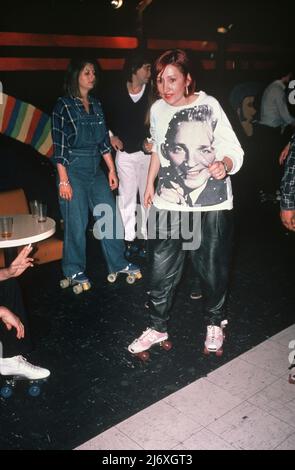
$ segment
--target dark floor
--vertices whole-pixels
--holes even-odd
[[[59,289],[60,263],[53,263],[37,267],[25,274],[22,283],[29,311],[36,348],[29,360],[51,369],[51,377],[43,387],[41,395],[35,399],[26,392],[25,383],[19,383],[14,395],[8,399],[0,398],[1,412],[0,449],[71,449],[135,413],[215,369],[281,330],[294,323],[294,303],[295,297],[294,280],[295,234],[286,234],[280,224],[278,216],[279,206],[269,203],[260,206],[258,202],[251,208],[237,203],[235,246],[229,298],[228,335],[224,355],[220,358],[203,356],[203,347],[205,328],[202,318],[201,302],[190,300],[187,278],[190,269],[188,265],[175,299],[170,326],[170,333],[174,348],[169,352],[153,349],[149,363],[142,363],[128,353],[127,346],[145,326],[143,305],[145,300],[144,282],[140,281],[135,285],[129,286],[122,277],[114,286],[106,282],[106,270],[95,240],[89,239],[89,274],[94,284],[90,291],[77,296],[70,290]]]

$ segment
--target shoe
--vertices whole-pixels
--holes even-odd
[[[20,355],[9,358],[0,359],[0,370],[1,374],[5,376],[10,375],[23,377],[31,380],[44,379],[50,375],[50,371],[44,368],[39,367],[34,365],[28,362],[23,356]]]
[[[159,332],[150,328],[148,328],[143,332],[141,336],[133,341],[128,347],[128,351],[134,354],[135,354],[148,350],[152,345],[157,344],[168,339],[168,335],[167,332]]]
[[[190,298],[194,300],[198,300],[202,298],[202,293],[197,291],[192,291],[190,294]]]
[[[140,272],[140,268],[136,265],[133,263],[128,263],[128,265],[124,268],[118,271],[119,273],[134,274],[138,273]]]
[[[77,283],[81,284],[89,282],[89,280],[85,274],[83,273],[85,272],[79,272],[71,276],[71,280],[73,284]]]
[[[227,324],[228,322],[227,320],[223,320],[220,325],[220,327],[213,325],[211,325],[207,326],[207,332],[206,339],[204,345],[205,345],[205,349],[209,352],[217,352],[222,349],[222,347],[224,339],[224,334],[223,330]]]
[[[133,241],[127,241],[129,242],[124,242],[126,243],[125,256],[127,259],[131,257],[139,252],[139,248],[137,244]]]

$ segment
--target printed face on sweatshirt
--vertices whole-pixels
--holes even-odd
[[[176,168],[178,174],[183,180],[183,185],[190,189],[194,189],[202,185],[207,179],[209,174],[207,170],[210,163],[213,163],[215,156],[211,145],[212,137],[212,133],[206,123],[198,121],[190,121],[188,122],[179,122],[175,132],[174,137],[165,148],[166,150],[166,157],[170,160],[172,165]]]
[[[191,206],[199,204],[198,198],[202,192],[201,205],[211,205],[216,196],[220,202],[220,188],[224,192],[224,182],[219,182],[211,177],[208,168],[215,160],[214,137],[214,130],[216,125],[216,121],[212,115],[212,109],[207,106],[196,106],[191,108],[186,108],[175,113],[172,119],[169,123],[164,142],[161,146],[161,152],[163,157],[169,161],[169,166],[161,167],[157,192],[162,198],[172,203]],[[209,188],[207,185],[209,178],[213,186]],[[205,194],[208,189],[212,194]]]

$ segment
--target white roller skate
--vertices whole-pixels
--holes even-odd
[[[168,340],[168,336],[167,332],[159,332],[151,328],[147,328],[142,334],[139,338],[135,339],[128,347],[128,351],[142,360],[145,361],[149,359],[150,355],[148,351],[153,345],[158,344],[164,349],[168,351],[172,348],[172,343]]]
[[[207,326],[207,334],[205,342],[204,353],[208,356],[211,352],[215,352],[216,356],[220,356],[224,353],[222,348],[224,339],[225,338],[224,329],[228,323],[228,321],[227,320],[223,320],[220,324],[220,328],[219,326],[211,325]]]
[[[126,267],[122,269],[117,272],[110,273],[107,277],[108,282],[113,283],[117,280],[119,274],[127,274],[126,281],[128,284],[132,284],[137,280],[141,279],[142,275],[139,267],[133,263],[129,263]]]
[[[5,383],[0,386],[0,396],[3,398],[9,398],[20,381],[28,381],[27,392],[33,397],[37,397],[41,392],[41,386],[51,374],[49,370],[32,364],[26,360],[23,356],[20,355],[9,358],[0,359],[0,370],[3,382]]]
[[[74,294],[80,294],[81,292],[89,290],[91,288],[91,284],[89,280],[86,275],[82,272],[77,273],[73,275],[73,276],[65,278],[60,281],[60,287],[64,289],[65,288],[72,286]]]

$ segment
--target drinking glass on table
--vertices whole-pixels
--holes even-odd
[[[12,236],[13,222],[13,217],[8,216],[7,218],[6,216],[0,218],[0,233],[2,238],[9,238]]]
[[[46,204],[42,202],[38,202],[38,222],[45,222],[47,217],[47,206]]]
[[[31,200],[29,204],[30,204],[30,210],[33,217],[38,217],[38,201],[36,200]]]

